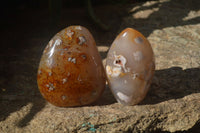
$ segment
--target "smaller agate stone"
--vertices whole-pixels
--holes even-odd
[[[147,93],[149,89],[152,79],[154,73],[155,67],[154,55],[150,44],[146,38],[139,32],[131,28],[127,28],[118,35],[112,44],[108,53],[106,63],[106,72],[110,89],[118,102],[127,105],[133,105],[137,104],[143,100]]]
[[[89,31],[85,28],[81,26],[71,26],[56,34],[49,42],[45,49],[41,58],[38,70],[37,79],[38,86],[40,91],[42,95],[46,100],[54,105],[63,107],[76,106],[80,106],[89,104],[97,100],[101,95],[105,87],[105,83],[106,81],[104,69],[101,60],[101,58],[98,52],[95,41],[93,37]]]

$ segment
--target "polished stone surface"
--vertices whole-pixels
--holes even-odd
[[[123,30],[116,38],[112,44],[108,53],[106,64],[106,72],[108,80],[109,85],[114,95],[118,102],[127,105],[133,105],[137,104],[143,100],[147,93],[149,89],[152,79],[154,73],[155,67],[154,55],[150,44],[146,38],[139,32],[131,28],[126,28],[128,29]]]
[[[57,106],[80,106],[89,104],[95,101],[99,98],[103,91],[105,87],[105,78],[104,69],[101,60],[101,58],[96,47],[95,41],[92,36],[90,32],[85,28],[81,26],[71,26],[56,34],[49,42],[45,49],[44,49],[42,57],[40,63],[37,76],[38,86],[41,93],[44,98],[51,103]]]

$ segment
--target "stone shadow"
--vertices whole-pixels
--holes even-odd
[[[106,87],[102,95],[97,101],[90,105],[88,106],[102,106],[109,105],[113,104],[117,102],[114,97],[112,93],[111,92],[110,88],[109,88],[107,84]]]
[[[197,121],[193,127],[187,131],[177,132],[175,133],[199,133],[200,129],[200,121]]]
[[[144,105],[151,104],[156,104],[162,102],[167,101],[171,99],[177,99],[182,98],[188,95],[195,93],[200,93],[200,68],[192,68],[183,70],[181,67],[172,67],[172,68],[160,70],[156,70],[153,81],[150,88],[149,92],[144,100],[141,104],[141,105],[146,104]]]
[[[25,96],[15,95],[10,95],[10,100],[9,98],[4,99],[0,98],[1,99],[0,106],[1,104],[0,117],[0,121],[4,121],[11,113],[21,110],[24,106],[27,106],[27,104],[31,103],[32,105],[31,109],[26,112],[27,114],[21,119],[16,123],[18,127],[24,127],[28,125],[29,123],[37,113],[41,111],[42,107],[43,109],[46,103],[41,97],[34,97],[34,98],[30,96],[30,98],[24,97]],[[17,98],[17,97],[21,97],[22,98]],[[5,98],[5,96],[3,97]]]
[[[192,125],[192,128],[188,129],[190,130],[184,131],[177,131],[173,133],[199,133],[200,129],[200,125],[199,127],[200,122],[198,120],[193,127]],[[155,131],[150,132],[153,133],[172,133],[168,131],[163,131],[159,129]]]
[[[23,127],[27,125],[38,112],[45,106],[46,102],[42,98],[40,95],[38,88],[37,90],[36,75],[37,71],[36,70],[33,63],[24,59],[22,56],[13,56],[4,57],[4,58],[3,62],[1,66],[2,68],[0,71],[1,76],[0,77],[0,107],[1,105],[0,114],[0,121],[3,121],[12,113],[20,110],[25,106],[31,102],[32,106],[30,110],[27,110],[27,115],[20,120],[17,124],[19,127]],[[29,60],[31,60],[30,57]]]
[[[162,29],[166,27],[183,26],[183,25],[194,24],[198,24],[200,21],[200,17],[195,17],[187,18],[188,14],[195,14],[192,12],[200,10],[200,1],[198,0],[189,0],[191,1],[185,0],[169,0],[167,1],[161,2],[157,1],[153,4],[148,4],[150,5],[143,6],[143,3],[135,4],[128,7],[129,11],[131,12],[123,15],[131,16],[135,14],[136,18],[132,17],[133,18],[129,17],[129,19],[123,23],[122,22],[122,27],[126,28],[127,27],[132,27],[138,30],[144,34],[147,38],[155,29]],[[132,11],[130,11],[132,9],[136,6],[140,7]],[[134,13],[139,13],[138,16]],[[144,16],[147,15],[146,17]]]
[[[35,41],[29,41],[30,37],[26,36],[28,39],[19,38],[22,36],[25,36],[24,30],[18,31],[13,40],[12,36],[16,33],[8,29],[9,35],[7,32],[6,35],[1,34],[4,38],[2,40],[3,44],[8,44],[1,47],[3,47],[0,51],[0,64],[1,62],[0,71],[0,108],[1,106],[0,113],[0,121],[4,121],[12,113],[20,110],[28,104],[31,103],[32,105],[31,109],[26,111],[27,115],[18,121],[17,126],[22,127],[26,126],[32,119],[46,104],[45,100],[43,100],[37,87],[36,76],[37,72],[37,68],[41,54],[42,49],[40,49],[35,53],[32,47]],[[40,38],[38,44],[43,43]]]
[[[145,98],[139,105],[143,105],[156,104],[173,99],[178,99],[194,93],[200,93],[200,68],[192,68],[183,70],[181,67],[172,67],[168,69],[158,70],[156,70],[155,73],[150,89],[146,97]],[[108,86],[107,87],[103,94],[98,101],[93,104],[93,106],[100,105],[98,106],[109,105],[115,103],[117,103]]]

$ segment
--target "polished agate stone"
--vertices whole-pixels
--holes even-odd
[[[52,104],[58,106],[64,107],[73,106],[80,106],[89,104],[97,100],[101,95],[105,87],[105,83],[106,81],[104,69],[101,60],[101,58],[98,52],[95,41],[93,37],[89,31],[85,28],[81,26],[71,26],[56,34],[49,42],[43,52],[40,62],[38,70],[37,79],[39,89],[43,97]]]
[[[133,105],[137,104],[143,100],[147,93],[151,83],[155,68],[154,57],[154,55],[150,44],[146,38],[139,32],[131,28],[127,28],[118,35],[112,44],[110,48],[107,56],[106,65],[106,73],[108,80],[109,86],[113,94],[118,102],[127,105]]]

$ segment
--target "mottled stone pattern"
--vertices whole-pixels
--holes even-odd
[[[102,64],[100,55],[99,54],[94,40],[90,32],[85,28],[81,26],[71,26],[56,34],[49,42],[44,51],[40,63],[38,70],[37,80],[38,82],[38,86],[43,97],[48,101],[53,104],[57,106],[77,106],[86,105],[91,103],[98,99],[102,93],[105,87],[105,78],[104,69]]]
[[[0,69],[0,84],[2,85],[0,89],[0,133],[71,133],[86,133],[90,132],[105,133],[136,133],[140,132],[144,133],[154,132],[158,133],[167,132],[199,133],[200,129],[200,46],[200,24],[199,18],[200,14],[200,0],[157,0],[148,2],[126,5],[121,8],[115,5],[103,6],[95,6],[95,10],[106,22],[114,27],[108,32],[100,31],[85,18],[84,9],[80,8],[69,8],[63,9],[64,16],[62,20],[62,26],[58,29],[54,30],[50,30],[46,23],[48,19],[44,17],[49,15],[41,10],[38,15],[31,11],[23,12],[18,18],[25,18],[24,21],[19,21],[23,26],[14,27],[11,25],[18,21],[9,21],[15,18],[10,16],[8,23],[10,25],[5,28],[1,40],[1,47],[18,43],[16,48],[10,49],[1,49],[0,55]],[[89,106],[64,108],[54,106],[45,101],[38,90],[37,83],[37,71],[42,52],[52,36],[60,30],[71,24],[80,24],[90,29],[95,39],[100,53],[105,62],[108,49],[117,35],[125,28],[130,27],[140,31],[150,42],[154,51],[156,68],[153,80],[148,93],[144,100],[140,104],[133,106],[125,106],[117,102],[107,86],[103,94],[98,101]],[[22,43],[24,46],[18,48]],[[7,74],[3,78],[2,74]],[[63,80],[64,84],[68,80]],[[30,25],[29,22],[35,22]],[[12,39],[8,38],[10,35]]]
[[[119,102],[126,105],[133,105],[137,104],[143,100],[147,93],[149,89],[153,76],[155,68],[154,55],[150,44],[146,38],[139,32],[131,28],[127,28],[120,33],[113,42],[108,53],[106,61],[106,73],[108,78],[108,82],[113,94],[117,100]]]

